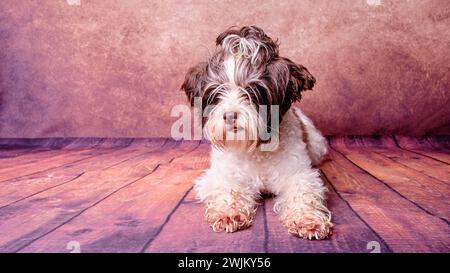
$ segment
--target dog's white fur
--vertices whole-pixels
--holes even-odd
[[[331,224],[331,215],[325,204],[325,194],[327,190],[319,176],[319,171],[311,166],[319,164],[327,152],[327,144],[326,140],[307,117],[298,108],[291,108],[286,114],[280,126],[280,140],[278,148],[274,151],[263,152],[257,149],[250,153],[239,151],[218,149],[213,147],[211,153],[211,167],[195,182],[195,189],[200,200],[206,203],[207,207],[206,216],[215,231],[223,231],[232,232],[250,225],[252,221],[261,191],[275,194],[276,202],[274,208],[289,231],[302,237],[322,239],[329,235]],[[303,141],[303,136],[307,134],[307,143]]]
[[[311,120],[297,108],[292,107],[284,113],[278,132],[278,141],[272,150],[266,151],[258,146],[258,140],[256,136],[265,122],[258,113],[249,93],[256,91],[247,89],[254,82],[269,90],[262,78],[265,70],[255,68],[267,61],[266,55],[260,53],[274,54],[262,40],[247,38],[232,34],[225,37],[221,45],[224,55],[221,65],[212,62],[205,80],[207,88],[213,87],[212,92],[219,102],[208,112],[208,118],[204,127],[205,134],[212,144],[211,159],[211,167],[194,183],[198,198],[207,205],[206,217],[213,230],[231,232],[250,226],[262,193],[270,193],[275,195],[274,211],[278,214],[289,232],[305,238],[323,239],[330,234],[331,225],[331,214],[326,205],[326,189],[320,177],[318,169],[314,168],[322,161],[327,152],[327,141],[314,126]],[[235,119],[231,123],[225,117],[227,113],[236,113]],[[279,66],[277,72],[288,74],[286,66]],[[274,86],[269,94],[277,95],[278,87]],[[210,70],[213,65],[222,67],[217,71]],[[184,88],[188,89],[189,81]]]

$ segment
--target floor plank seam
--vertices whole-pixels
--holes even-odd
[[[181,205],[188,195],[193,189],[193,186],[191,186],[184,194],[180,199],[175,206],[170,212],[167,216],[163,223],[159,226],[154,235],[145,243],[140,252],[141,253],[145,252],[150,246],[151,244],[158,236],[162,231],[164,228],[168,223],[173,215],[176,211]]]
[[[92,208],[121,190],[131,185],[148,176],[152,174],[158,170],[160,166],[169,164],[176,158],[180,158],[192,152],[197,149],[200,145],[199,141],[198,144],[192,149],[178,157],[175,157],[170,160],[169,163],[159,163],[148,173],[139,178],[132,181],[115,190],[91,205],[83,209],[78,213],[68,219],[59,225],[58,225],[47,232],[45,234],[41,235],[25,244],[18,249],[12,252],[18,252],[30,245],[34,242],[41,239],[51,233],[73,220],[91,208]]]
[[[6,182],[8,181],[26,177],[42,173],[59,168],[61,168],[67,165],[68,165],[80,162],[86,160],[101,156],[110,154],[124,149],[128,147],[127,145],[126,147],[122,147],[118,149],[111,149],[111,150],[101,154],[94,155],[89,157],[66,163],[62,165],[57,166],[47,169],[32,173],[17,177],[11,178],[5,180],[1,180],[0,183],[2,182]],[[161,146],[154,149],[155,150],[148,151],[143,153],[126,159],[120,162],[101,169],[101,170],[105,170],[107,169],[115,166],[126,161],[145,154],[150,153],[156,152],[161,150],[167,141],[167,139]],[[86,149],[88,150],[92,149],[91,147],[90,149]]]
[[[426,137],[425,139],[428,144],[434,149],[438,149],[443,148],[439,146],[435,147],[437,146],[430,140],[430,137]]]
[[[443,163],[447,165],[450,165],[450,164],[446,162],[433,157],[416,151],[402,147],[398,142],[395,135],[392,135],[394,142],[398,148],[418,155],[424,156],[433,160]]]
[[[267,211],[267,207],[266,200],[263,200],[262,209],[263,215],[264,233],[264,240],[263,249],[265,253],[268,253],[269,249],[268,244],[269,246],[269,232],[267,218],[267,214],[266,216]]]
[[[429,178],[440,182],[444,184],[445,185],[447,185],[446,181],[440,179],[429,175],[421,171],[411,167],[402,163],[397,160],[391,158],[381,152],[373,151],[371,151],[387,159],[395,162],[396,163],[401,165],[407,169],[412,170],[416,172],[418,172],[423,175]]]
[[[19,154],[11,156],[4,157],[0,156],[0,159],[8,159],[17,158],[21,156],[35,154],[42,152],[45,152],[52,151],[52,149],[40,148],[34,148],[27,151],[23,151],[24,153]],[[0,151],[4,151],[6,150],[0,149]],[[25,147],[24,150],[27,150]]]
[[[74,181],[79,178],[87,172],[90,172],[88,171],[84,171],[80,173],[80,174],[73,178],[69,180],[64,182],[47,188],[39,191],[28,196],[15,201],[8,204],[0,207],[0,211],[3,208],[11,205],[26,199],[35,195],[57,187],[62,186],[66,184]],[[117,165],[132,159],[146,154],[150,154],[156,152],[161,151],[164,145],[167,141],[167,139],[161,146],[154,149],[155,150],[148,151],[126,159],[114,164],[105,167],[100,169],[101,170],[103,171],[112,168]],[[43,172],[47,172],[45,171],[40,171],[42,172],[37,172],[33,174],[25,175],[24,177],[31,175],[34,175]],[[5,181],[12,180],[18,178],[10,178],[12,179],[4,180]],[[72,163],[68,163],[61,166],[59,167],[62,167],[68,164],[74,164]],[[97,155],[100,156],[105,155],[109,153],[104,153],[106,154]],[[120,150],[125,148],[127,147],[122,148],[116,150]]]
[[[191,186],[180,199],[178,202],[168,215],[164,221],[157,230],[155,234],[146,242],[140,252],[144,252],[149,248],[151,244],[157,237],[162,231],[166,225],[170,220],[172,216],[185,200],[188,194],[193,190],[193,186]],[[179,158],[180,158],[192,152],[198,148],[202,143],[201,141],[198,141],[198,145],[195,148],[177,158]],[[176,159],[174,156],[168,163],[169,165],[172,161]]]
[[[420,152],[420,151],[415,150],[411,150],[404,148],[400,147],[400,149],[413,153],[419,155],[423,156],[436,161],[447,165],[450,165],[450,164],[444,161],[440,160],[436,158]]]
[[[68,138],[72,140],[69,142],[64,142],[64,144],[55,148],[56,147],[46,146],[47,145],[41,146],[38,145],[34,146],[19,146],[12,144],[1,144],[0,146],[0,150],[29,150],[30,152],[31,153],[26,153],[11,157],[11,158],[20,156],[26,154],[30,154],[32,153],[45,151],[54,150],[65,149],[63,148],[73,143],[77,138],[72,138],[74,139]]]
[[[383,238],[383,237],[376,232],[364,219],[360,214],[355,211],[348,201],[344,198],[342,196],[328,178],[326,174],[320,168],[320,172],[336,194],[347,206],[355,215],[355,216],[363,222],[366,226],[380,241],[387,248],[388,252],[393,252],[393,251],[389,245]]]
[[[61,183],[45,189],[39,191],[25,197],[19,199],[8,204],[4,205],[0,207],[0,210],[7,207],[17,203],[31,197],[46,191],[60,186],[64,185],[73,181],[79,178],[86,173],[84,172],[81,173],[77,175],[77,176],[70,179]]]
[[[149,151],[144,152],[136,155],[115,163],[111,165],[100,169],[101,170],[103,171],[114,167],[119,165],[125,162],[141,156],[148,154],[156,153],[164,150],[166,148],[164,148],[167,141],[165,141],[165,142],[161,144],[161,146],[156,148]],[[173,148],[175,148],[174,146]]]
[[[104,197],[97,201],[91,205],[83,209],[79,212],[62,223],[51,229],[47,232],[44,234],[37,237],[32,240],[31,240],[13,252],[18,252],[30,245],[34,242],[41,239],[61,227],[70,222],[91,208],[95,207],[98,204],[124,188],[129,186],[146,177],[150,175],[155,172],[158,168],[159,164],[153,168],[151,172],[148,173],[137,179],[136,179],[113,191]]]
[[[126,143],[125,147],[128,147],[132,145],[132,144],[135,140],[133,137],[132,139],[128,139],[127,143]]]
[[[100,145],[106,141],[106,138],[101,138],[99,142],[98,142],[92,147],[95,148],[96,148]]]
[[[24,175],[11,178],[3,180],[0,181],[0,183],[15,179],[22,178],[27,176],[34,175],[52,170],[63,167],[67,165],[76,163],[93,158],[99,156],[114,152],[113,149],[112,151],[103,153],[104,154],[99,154],[91,156],[73,161],[65,163],[65,164],[53,167],[43,170],[38,171],[33,173],[31,173]],[[88,148],[87,150],[89,150]]]
[[[369,172],[363,168],[361,167],[350,159],[344,154],[336,149],[332,147],[330,148],[340,154],[353,165],[358,168],[371,177],[384,185],[389,189],[397,194],[402,198],[408,201],[418,208],[423,211],[427,214],[431,216],[435,217],[443,221],[448,225],[450,225],[450,222],[446,219],[436,215],[424,208],[420,205],[413,201],[409,199],[405,196],[386,183]]]

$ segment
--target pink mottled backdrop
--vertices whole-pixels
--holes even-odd
[[[234,1],[196,1],[80,0],[81,5],[68,5],[78,0],[0,0],[0,137],[102,136],[107,137],[170,137],[170,126],[173,120],[168,113],[174,104],[186,103],[183,94],[178,90],[187,68],[204,59],[217,34],[232,25],[255,24],[265,29],[268,34],[280,40],[282,54],[308,67],[318,80],[315,90],[306,94],[300,105],[327,135],[400,133],[405,135],[450,134],[450,91],[448,78],[450,61],[450,0],[390,1],[386,0]]]

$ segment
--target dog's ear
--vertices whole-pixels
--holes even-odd
[[[292,103],[301,99],[301,93],[306,90],[312,90],[313,87],[316,81],[313,75],[309,72],[307,68],[301,65],[297,64],[286,58],[280,57],[273,60],[267,67],[267,78],[273,91],[278,99],[277,103],[280,105],[280,109],[283,113],[288,110]]]
[[[301,65],[297,64],[286,58],[282,58],[283,60],[289,68],[290,78],[287,92],[290,92],[294,101],[301,99],[301,92],[307,90],[312,90],[313,87],[316,81],[314,76],[309,72],[307,68]]]
[[[207,62],[202,62],[192,67],[186,73],[184,81],[180,89],[184,91],[192,107],[194,104],[194,97],[202,97],[203,89],[205,83]]]

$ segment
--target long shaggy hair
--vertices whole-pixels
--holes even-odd
[[[278,44],[264,33],[259,27],[248,26],[240,28],[231,28],[220,34],[216,40],[216,49],[207,60],[189,69],[182,87],[193,106],[201,107],[204,111],[201,117],[206,137],[212,142],[211,165],[195,182],[195,190],[199,199],[206,204],[205,216],[214,231],[233,232],[250,226],[253,220],[261,191],[276,194],[274,209],[289,232],[304,238],[325,239],[331,232],[331,214],[326,206],[326,190],[320,178],[318,170],[311,167],[320,163],[327,151],[327,144],[326,140],[307,117],[298,109],[291,107],[294,101],[300,100],[302,91],[314,88],[315,79],[306,68],[280,56]],[[276,141],[272,141],[275,135]]]
[[[267,141],[267,138],[261,138],[262,132],[273,133],[272,118],[273,106],[277,106],[278,123],[294,101],[300,100],[302,91],[310,89],[314,86],[315,79],[306,68],[293,62],[286,58],[279,56],[279,47],[277,43],[264,33],[262,29],[255,26],[247,26],[240,28],[232,27],[219,35],[216,40],[216,49],[206,62],[202,62],[189,69],[182,87],[193,106],[195,97],[201,98],[202,106],[206,111],[202,118],[205,134],[214,146],[220,149],[227,148],[254,150],[261,142]]]

